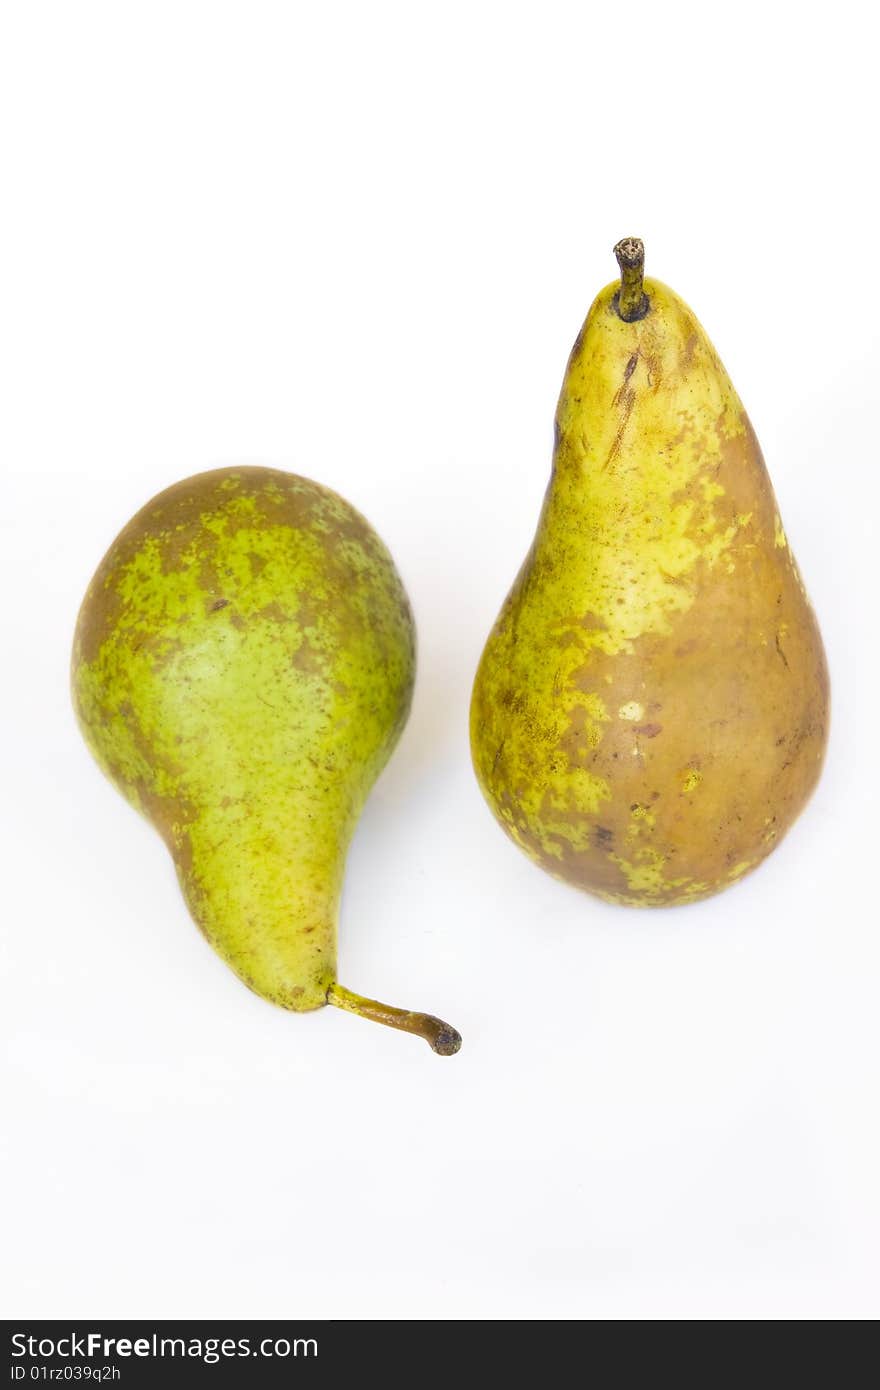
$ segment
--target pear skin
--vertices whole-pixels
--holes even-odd
[[[486,644],[474,683],[470,739],[477,778],[493,813],[516,844],[549,873],[613,903],[650,906],[688,903],[717,893],[759,865],[790,827],[810,796],[820,774],[827,737],[830,687],[821,636],[777,507],[758,441],[726,371],[694,314],[670,288],[642,276],[642,243],[630,238],[616,248],[623,275],[599,294],[573,347],[558,404],[552,474],[534,541]]]
[[[431,1017],[381,1005],[344,990],[336,978],[337,922],[347,848],[368,793],[399,738],[411,705],[416,635],[407,596],[388,551],[362,516],[342,498],[310,480],[274,470],[250,467],[206,472],[172,486],[149,502],[124,528],[101,563],[81,606],[71,663],[74,705],[86,742],[112,783],[158,828],[172,855],[188,909],[211,945],[250,988],[281,1008],[307,1012],[329,1003],[423,1035],[440,1053],[458,1050],[456,1031]]]

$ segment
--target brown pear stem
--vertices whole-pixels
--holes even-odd
[[[649,309],[649,302],[643,288],[644,264],[644,244],[639,238],[628,237],[619,242],[613,249],[620,269],[621,281],[620,289],[615,297],[617,311],[621,319],[628,323],[644,318]]]
[[[335,983],[328,988],[327,1002],[336,1007],[390,1027],[411,1033],[424,1038],[436,1054],[444,1056],[454,1055],[461,1047],[461,1036],[455,1029],[435,1016],[404,1010],[362,997]]]

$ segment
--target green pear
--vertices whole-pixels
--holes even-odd
[[[292,1011],[308,1011],[328,1003],[424,1037],[438,1054],[458,1051],[460,1035],[435,1017],[392,1008],[350,993],[336,979],[337,922],[347,848],[369,791],[396,744],[409,713],[414,679],[415,631],[409,603],[390,554],[364,518],[346,501],[317,483],[284,472],[253,467],[210,471],[178,483],[155,497],[126,526],[103,559],[82,602],[71,663],[74,704],[85,739],[106,775],[161,833],[173,857],[188,909],[209,942],[245,983],[267,1000]]]

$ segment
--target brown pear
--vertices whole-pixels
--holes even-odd
[[[637,905],[682,904],[717,893],[760,864],[790,827],[816,785],[827,740],[829,687],[821,636],[786,535],[757,439],[729,377],[694,313],[667,286],[643,278],[643,245],[629,238],[616,247],[622,278],[599,293],[572,350],[558,405],[552,475],[535,539],[487,642],[472,691],[471,739],[476,774],[493,813],[516,843],[550,873],[612,902]]]

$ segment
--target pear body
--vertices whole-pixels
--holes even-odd
[[[323,1005],[336,973],[336,924],[347,846],[366,796],[399,737],[409,711],[414,675],[415,631],[407,597],[388,551],[360,513],[333,492],[307,479],[265,468],[238,468],[199,474],[160,493],[122,531],[99,566],[82,605],[75,635],[72,668],[73,699],[83,734],[100,765],[125,796],[152,821],[168,844],[191,915],[215,949],[250,988],[284,1008],[304,1011]]]
[[[617,284],[599,293],[572,351],[557,409],[553,470],[534,542],[488,640],[475,681],[471,713],[472,754],[478,779],[495,817],[518,845],[550,873],[610,901],[635,905],[684,904],[720,891],[760,863],[797,817],[818,779],[826,743],[829,685],[821,637],[781,521],[759,445],[739,398],[699,322],[678,296],[657,281],[645,280],[648,313],[627,323],[616,312]]]

